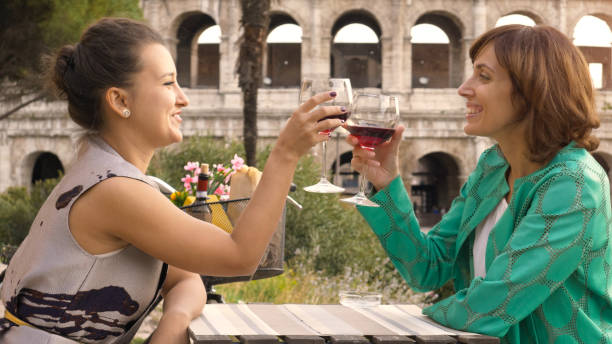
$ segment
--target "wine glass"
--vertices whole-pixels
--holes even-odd
[[[391,138],[399,121],[399,105],[398,98],[394,96],[375,94],[356,94],[350,116],[347,121],[346,129],[354,136],[358,139],[361,148],[374,151],[376,146]],[[366,181],[364,175],[368,165],[364,165],[359,181],[359,192],[355,195],[349,198],[341,199],[341,201],[358,205],[374,207],[379,207],[379,205],[369,200],[365,195]]]
[[[303,103],[316,94],[323,92],[336,92],[336,97],[318,106],[346,106],[347,112],[326,117],[323,119],[333,118],[337,118],[345,121],[349,115],[349,111],[351,107],[353,95],[349,79],[341,78],[324,78],[322,79],[305,79],[302,81],[299,98],[299,104]],[[327,179],[326,172],[327,168],[326,161],[327,141],[322,141],[322,166],[321,177],[318,183],[304,188],[305,191],[319,193],[339,193],[344,191],[344,188],[334,185]],[[331,135],[335,128],[319,132],[322,134]]]

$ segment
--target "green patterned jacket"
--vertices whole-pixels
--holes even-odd
[[[502,337],[502,343],[612,343],[612,278],[610,269],[612,262],[610,190],[607,175],[586,150],[577,147],[572,143],[563,149],[543,168],[516,181],[512,198],[506,211],[492,230],[486,249],[486,278],[473,277],[472,250],[475,228],[497,205],[509,190],[505,177],[508,166],[497,145],[482,153],[475,171],[469,177],[448,212],[436,226],[425,235],[421,232],[407,193],[399,176],[371,198],[382,207],[359,207],[360,212],[371,226],[399,272],[412,288],[422,291],[434,290],[453,278],[456,294],[424,309],[424,313],[443,325],[456,329]]]

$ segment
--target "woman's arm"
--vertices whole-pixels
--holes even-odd
[[[197,317],[201,313],[206,301],[206,290],[199,275],[179,269],[169,265],[166,279],[162,288],[163,302],[163,314],[155,331],[151,339],[151,344],[162,343],[189,343],[187,332],[188,326],[191,320]]]
[[[178,268],[206,275],[225,276],[248,275],[255,270],[265,249],[279,222],[295,168],[300,157],[317,144],[330,138],[318,132],[341,125],[340,119],[322,119],[328,116],[342,112],[341,107],[323,107],[313,110],[317,105],[332,98],[327,92],[315,96],[300,106],[290,118],[282,131],[268,159],[261,179],[248,205],[236,223],[233,232],[229,234],[212,224],[195,219],[176,207],[159,192],[141,181],[119,177],[109,178],[97,184],[75,202],[70,215],[70,227],[77,240],[84,248],[89,243],[107,242],[109,248],[99,253],[108,252],[119,247],[131,244],[150,255]]]
[[[357,207],[360,212],[375,233],[393,263],[407,283],[414,289],[420,291],[429,291],[438,288],[452,278],[453,268],[455,263],[457,234],[460,228],[460,222],[464,207],[467,184],[462,187],[460,194],[453,202],[448,212],[438,224],[425,235],[421,230],[410,200],[400,177],[396,177],[387,187],[381,190],[371,199],[382,206],[379,207]]]
[[[390,141],[382,143],[374,152],[360,148],[357,139],[351,136],[347,137],[347,143],[354,146],[353,152],[352,167],[365,175],[378,191],[372,199],[382,207],[358,207],[358,209],[378,237],[384,249],[402,276],[412,288],[421,291],[428,291],[438,288],[451,278],[455,255],[455,245],[466,193],[464,186],[459,197],[454,201],[449,211],[440,223],[425,236],[421,231],[410,200],[399,174],[399,148],[404,127],[399,125]]]

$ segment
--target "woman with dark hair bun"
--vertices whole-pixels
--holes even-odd
[[[446,214],[427,234],[421,232],[410,200],[399,174],[398,155],[403,126],[397,129],[392,139],[372,152],[359,148],[355,137],[346,140],[354,146],[352,166],[360,172],[367,165],[365,173],[378,191],[371,199],[382,207],[360,207],[359,211],[369,223],[398,270],[410,286],[419,291],[435,290],[450,280],[454,281],[455,294],[425,309],[424,313],[445,326],[500,337],[502,343],[608,343],[612,341],[612,259],[610,189],[607,174],[589,153],[597,148],[599,142],[591,133],[600,124],[594,106],[594,95],[587,64],[578,49],[560,31],[548,26],[507,25],[490,30],[476,40],[470,50],[474,71],[457,91],[466,101],[466,134],[492,138],[497,143],[484,152]]]
[[[342,124],[338,119],[321,119],[345,111],[339,107],[314,107],[336,96],[333,92],[317,94],[296,109],[280,133],[268,159],[257,189],[230,234],[210,223],[197,220],[174,206],[144,174],[156,149],[181,141],[181,110],[190,103],[177,83],[175,64],[160,35],[143,23],[127,19],[107,18],[95,23],[84,32],[78,44],[63,47],[52,62],[51,78],[60,95],[68,100],[68,111],[74,121],[88,132],[78,157],[41,208],[27,236],[9,263],[0,293],[7,312],[0,321],[0,343],[129,343],[159,294],[164,296],[164,311],[150,343],[188,343],[186,327],[200,313],[205,302],[205,291],[199,275],[231,276],[248,275],[254,271],[278,223],[298,159],[315,145],[329,138],[318,133]]]

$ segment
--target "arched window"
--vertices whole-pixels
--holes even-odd
[[[197,12],[186,15],[180,24],[177,31],[177,55],[176,59],[177,77],[179,84],[185,87],[218,87],[219,77],[219,42],[211,37],[215,36],[215,31],[219,30],[218,38],[220,35],[220,30],[211,28],[217,26],[213,18],[203,13]],[[202,34],[204,34],[203,43],[199,43]],[[208,31],[209,27],[213,30]]]
[[[463,53],[461,28],[450,16],[442,13],[437,12],[422,15],[411,29],[412,67],[412,88],[457,88],[463,80],[465,58]]]
[[[533,26],[537,23],[531,18],[525,15],[519,14],[511,14],[499,18],[496,23],[496,27],[513,24],[518,24],[528,26]]]
[[[412,82],[413,88],[444,88],[449,87],[449,40],[447,34],[437,26],[430,24],[419,24],[411,27],[412,61]]]
[[[575,45],[578,46],[585,57],[588,63],[594,87],[600,89],[608,89],[612,88],[611,61],[610,62],[611,51],[612,33],[608,24],[603,20],[594,16],[587,15],[581,18],[576,25],[573,35]]]
[[[301,54],[302,30],[292,18],[283,14],[273,14],[271,18],[269,32],[267,39],[267,50],[264,76],[264,86],[271,87],[299,87],[301,76]]]
[[[60,177],[58,176],[65,171],[62,164],[58,157],[54,154],[49,152],[42,152],[36,159],[33,166],[31,182],[33,185],[36,181]]]
[[[220,58],[219,49],[219,45],[221,41],[221,31],[219,25],[215,25],[207,28],[199,35],[197,49],[197,56],[198,60],[197,67],[197,80],[196,85],[200,87],[209,87],[214,88],[218,87],[219,81],[219,62]]]
[[[351,78],[352,88],[375,87],[382,88],[382,66],[381,45],[380,41],[381,31],[379,26],[375,19],[367,13],[358,11],[353,11],[344,15],[338,19],[332,28],[331,67],[330,73],[332,77]]]
[[[411,192],[411,197],[419,221],[422,225],[427,227],[432,226],[439,221],[442,215],[450,208],[452,201],[459,191],[460,187],[458,165],[453,157],[447,153],[439,152],[434,152],[421,157],[418,161],[418,168],[412,173]]]

